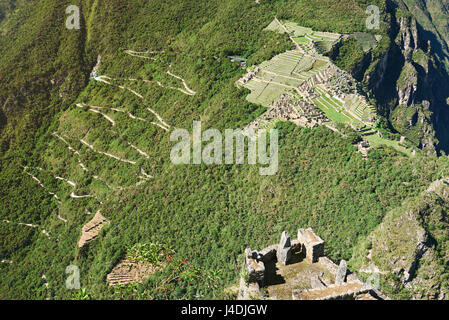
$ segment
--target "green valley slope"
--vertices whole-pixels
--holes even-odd
[[[279,171],[275,176],[259,176],[257,166],[239,165],[205,166],[176,166],[171,163],[169,131],[173,128],[191,129],[193,120],[201,120],[204,128],[242,128],[267,109],[246,100],[249,90],[235,88],[235,82],[245,74],[239,65],[230,61],[229,55],[243,56],[254,66],[292,48],[288,35],[264,31],[274,17],[289,19],[316,30],[349,33],[364,31],[366,1],[263,1],[259,4],[246,0],[213,1],[69,1],[43,0],[21,3],[15,11],[0,23],[0,82],[1,127],[0,249],[0,274],[0,299],[67,299],[81,297],[65,288],[66,266],[76,265],[80,268],[81,286],[91,298],[190,299],[226,297],[222,289],[235,283],[238,277],[240,255],[246,247],[260,247],[276,241],[281,230],[293,231],[300,227],[311,227],[327,241],[327,255],[336,260],[351,258],[355,244],[362,241],[379,226],[386,214],[406,199],[417,196],[449,169],[447,157],[408,157],[387,146],[372,149],[366,161],[353,145],[355,134],[351,131],[344,137],[326,128],[307,129],[285,122],[275,123],[280,132]],[[107,284],[107,275],[134,245],[159,242],[183,266],[169,264],[139,285],[113,289]],[[77,246],[83,227],[98,210],[110,223],[103,226],[97,238],[81,249]],[[81,7],[82,22],[80,31],[65,29],[65,7],[74,3]],[[100,54],[101,60],[96,78],[89,76]]]

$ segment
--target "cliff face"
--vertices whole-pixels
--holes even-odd
[[[424,192],[420,196],[408,200],[398,208],[388,213],[381,224],[371,233],[367,240],[368,244],[356,250],[352,262],[355,267],[362,272],[370,272],[374,269],[381,274],[382,282],[386,292],[396,298],[431,299],[448,299],[449,289],[447,281],[449,273],[446,263],[449,253],[448,241],[449,207],[449,179],[443,179],[435,182]]]
[[[372,96],[379,103],[379,112],[390,120],[393,128],[407,137],[418,146],[433,154],[437,152],[449,150],[449,107],[446,102],[449,95],[449,76],[446,70],[444,51],[437,48],[429,38],[429,31],[424,30],[416,18],[408,11],[406,6],[397,7],[394,3],[390,3],[388,7],[390,14],[390,44],[383,57],[378,61],[374,70],[365,75],[365,80]],[[446,45],[442,37],[440,48]]]

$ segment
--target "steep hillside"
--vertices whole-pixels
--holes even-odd
[[[449,272],[447,262],[449,251],[449,221],[448,217],[449,207],[449,179],[443,179],[434,182],[427,190],[417,197],[405,201],[401,206],[387,214],[384,220],[355,251],[353,259],[353,267],[361,271],[377,269],[382,275],[383,289],[393,297],[407,299],[447,299],[449,291]]]
[[[397,2],[399,7],[411,13],[416,19],[422,28],[422,35],[425,41],[430,41],[432,46],[441,59],[446,65],[446,67],[449,67],[449,27],[447,22],[449,13],[449,4],[443,0],[428,1],[416,0],[402,0]]]
[[[370,97],[375,100],[378,110],[390,122],[385,126],[405,136],[417,145],[431,153],[446,153],[449,149],[449,129],[447,124],[449,120],[449,107],[448,103],[449,91],[449,75],[447,71],[448,54],[447,49],[447,21],[449,17],[447,10],[441,2],[437,0],[428,2],[414,1],[388,1],[386,6],[388,29],[388,36],[389,42],[384,51],[361,53],[358,62],[353,66],[352,71],[356,78],[365,82],[365,88],[371,92]]]
[[[412,157],[387,146],[372,148],[365,160],[354,145],[361,137],[348,126],[341,125],[342,135],[325,127],[303,128],[288,122],[274,123],[280,134],[279,169],[275,176],[261,176],[256,165],[174,165],[170,160],[170,130],[183,127],[191,132],[193,121],[202,121],[203,129],[243,128],[266,111],[266,107],[246,100],[250,90],[236,87],[235,82],[247,73],[228,56],[243,57],[250,68],[293,48],[289,35],[265,30],[276,16],[316,30],[344,34],[365,33],[366,8],[373,1],[289,0],[266,1],[230,0],[76,1],[43,0],[39,1],[18,1],[0,25],[0,128],[1,132],[0,193],[0,298],[44,299],[93,298],[177,299],[226,297],[222,289],[236,282],[239,269],[239,256],[246,247],[260,247],[276,241],[280,231],[293,226],[313,227],[328,242],[326,254],[334,259],[351,258],[354,244],[364,239],[379,226],[386,214],[408,198],[416,197],[449,168],[448,157],[425,156],[419,152]],[[349,70],[357,67],[362,75],[377,71],[388,50],[403,55],[402,49],[391,42],[399,34],[386,9],[382,13],[381,41],[368,58],[353,42],[343,43],[335,57]],[[146,265],[146,271],[140,285],[109,287],[108,276],[127,263]],[[81,30],[65,29],[66,6],[77,4],[81,10]],[[71,265],[79,266],[82,290],[73,292],[65,288],[66,268]],[[405,89],[413,77],[407,73],[403,77]],[[391,79],[379,72],[383,86]],[[376,2],[381,8],[387,8],[382,0]],[[392,134],[387,126],[382,133]]]

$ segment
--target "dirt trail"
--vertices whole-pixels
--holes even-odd
[[[192,90],[187,86],[186,81],[182,78],[174,74],[169,71],[167,71],[167,75],[168,73],[169,75],[178,79],[181,80],[184,86],[187,91],[188,96],[189,95],[193,95],[192,96],[196,94],[196,92]]]
[[[64,138],[60,136],[55,132],[52,134],[57,137],[68,146],[69,150],[76,154],[78,157],[78,162],[79,164],[85,172],[88,172],[89,171],[87,167],[81,162],[80,157],[81,156],[79,152],[77,150],[70,146],[70,145]],[[116,188],[110,185],[104,180],[98,176],[94,175],[92,177],[105,185],[110,189],[111,189],[115,190]]]
[[[43,274],[42,277],[41,277],[44,282],[45,287],[48,288],[49,288],[49,282],[48,284],[46,276],[47,275]]]
[[[170,127],[171,126],[167,124],[155,111],[148,107],[147,106],[147,110],[154,114],[159,121],[161,122],[164,127],[166,127],[165,130],[167,130],[167,132]]]
[[[0,263],[8,264],[12,264],[14,262],[11,260],[0,260]]]
[[[141,81],[150,84],[155,83],[159,86],[163,88],[171,89],[173,90],[177,90],[187,95],[193,95],[197,93],[192,90],[188,91],[187,91],[181,88],[174,87],[162,84],[160,81],[152,81],[144,79],[139,79],[130,78],[126,79],[122,79],[120,80],[133,81]],[[182,79],[176,76],[174,77],[177,77],[178,79]],[[168,71],[166,72],[170,74]]]
[[[80,152],[73,148],[64,138],[60,136],[55,132],[52,134],[57,137],[68,146],[69,150],[76,154],[78,157],[78,162],[85,172],[89,171],[87,167],[83,164],[79,158],[81,154],[80,153]],[[108,189],[115,190],[123,190],[123,187],[117,186],[119,187],[115,187],[109,184],[103,179],[97,175],[93,175],[92,177],[105,185]],[[145,177],[137,176],[141,179],[147,180],[146,179]],[[117,156],[112,155],[115,160]],[[135,164],[136,163],[130,162],[131,164]],[[76,199],[76,194],[75,197],[71,197]],[[148,175],[148,177],[153,177],[149,175]],[[98,200],[95,196],[94,198]],[[90,145],[89,143],[89,147],[90,149]],[[130,160],[125,160],[128,161]]]
[[[65,182],[70,185],[74,188],[76,188],[76,184],[73,182],[69,180],[58,176],[54,176],[55,178],[55,179],[64,181]]]
[[[287,28],[275,17],[275,20],[287,34],[292,42],[294,43],[297,51],[301,53],[305,53],[305,52],[293,38]]]
[[[64,138],[60,136],[55,132],[52,133],[52,134],[68,146],[68,149],[76,155],[78,156],[78,162],[82,169],[87,172],[88,170],[86,166],[81,162],[80,157],[81,156],[79,152],[70,145]]]
[[[149,111],[158,118],[158,120],[163,124],[161,124],[144,119],[133,115],[125,110],[116,108],[109,107],[93,106],[88,106],[91,109],[105,109],[114,111],[119,112],[125,114],[127,114],[128,117],[132,119],[150,123],[151,124],[159,127],[166,131],[169,131],[169,127],[170,127],[163,119],[159,117],[159,115],[149,108],[147,110]],[[86,105],[81,104],[77,104],[78,107],[86,107],[86,106]]]
[[[124,52],[129,55],[135,57],[151,60],[156,60],[156,58],[152,57],[143,56],[143,54],[152,54],[165,53],[165,51],[150,51],[138,52],[131,50],[125,50]]]
[[[82,196],[76,195],[73,191],[70,195],[71,198],[77,198],[75,199],[86,198],[94,198],[94,196],[90,195],[80,195]]]
[[[149,159],[149,155],[145,152],[140,149],[132,144],[128,142],[127,142],[129,146],[135,150],[140,154],[146,158]]]
[[[2,221],[9,224],[10,223],[18,225],[25,226],[33,228],[40,228],[43,234],[47,236],[48,239],[51,239],[50,234],[43,228],[41,226],[29,223],[13,222],[8,220],[4,220]]]
[[[115,122],[112,118],[105,114],[95,109],[91,108],[89,108],[89,111],[96,113],[101,115],[106,119],[113,125],[111,126],[115,126]],[[85,107],[81,104],[77,104],[78,107],[83,108]]]
[[[42,184],[38,178],[31,174],[25,171],[31,167],[24,167],[24,172],[30,176],[36,181],[37,181],[39,185],[43,188],[51,195],[56,198],[59,205],[63,204],[62,203],[57,195],[47,190],[43,184]],[[73,187],[76,187],[75,183],[71,181],[61,177],[55,176],[53,175],[54,179],[61,180],[68,183],[69,184]],[[69,222],[67,220],[63,218],[62,218],[58,213],[57,218],[65,223]],[[35,225],[23,224],[24,225],[32,227],[39,227]],[[41,171],[45,171],[44,169],[40,168],[33,168]],[[46,230],[43,230],[43,233],[46,234]]]
[[[110,107],[92,106],[87,106],[88,107],[92,109],[104,109],[122,113],[127,114],[128,117],[132,119],[141,121],[145,122],[149,122],[147,120],[139,117],[135,116],[129,112],[126,111],[126,110]],[[83,104],[77,104],[77,106],[82,107],[87,107]]]
[[[95,149],[93,145],[90,144],[83,139],[79,139],[81,140],[79,141],[88,147],[93,151],[99,154],[101,154],[117,160],[123,162],[128,163],[134,165],[136,165],[137,162],[121,158],[112,154],[100,151]]]
[[[25,166],[24,169],[31,169],[38,170],[44,172],[44,171],[48,173],[54,177],[55,179],[60,180],[65,182],[73,187],[76,187],[76,184],[72,181],[59,176],[54,175],[51,171],[43,169],[44,168],[38,167],[31,167]]]
[[[143,179],[147,178],[148,179],[150,179],[154,177],[148,174],[142,169],[141,168],[141,173],[145,178],[143,178]]]
[[[110,77],[102,75],[103,76],[100,76],[94,77],[95,80],[101,82],[111,85],[113,85],[108,81],[103,79],[106,79],[104,78],[111,80],[113,80]]]
[[[69,220],[65,219],[59,215],[58,214],[57,218],[65,223],[69,222],[67,221]]]
[[[59,197],[54,193],[50,191],[48,191],[46,187],[43,184],[37,177],[32,174],[28,172],[27,171],[28,167],[22,167],[24,168],[24,172],[31,177],[32,177],[32,179],[36,181],[40,187],[41,187],[49,194],[57,200],[58,204],[62,204]]]

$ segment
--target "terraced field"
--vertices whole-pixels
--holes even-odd
[[[315,91],[323,94],[318,97],[312,100],[313,103],[321,109],[330,120],[335,122],[342,123],[357,125],[362,125],[362,122],[357,119],[347,112],[343,106],[343,104],[337,99],[333,97],[329,97],[324,91],[321,93],[319,88]]]
[[[278,21],[274,20],[266,29],[267,30],[284,33],[285,32],[291,34],[293,39],[303,50],[308,51],[313,48],[315,48],[319,54],[329,51],[332,47],[341,37],[341,35],[332,33],[321,32],[315,31],[310,28],[300,26],[295,23],[288,21]]]
[[[311,78],[316,74],[328,66],[328,62],[322,60],[318,60],[311,56],[306,56],[296,51],[288,51],[274,57],[270,60],[262,63],[258,66],[259,70],[254,77],[243,86],[252,91],[247,97],[248,101],[266,106],[270,105],[284,93],[289,90],[293,90],[305,81]]]
[[[250,80],[244,83],[244,87],[250,89],[252,93],[247,96],[248,101],[266,106],[270,105],[284,93],[290,90],[294,90],[305,81],[308,81],[318,73],[328,67],[330,63],[329,59],[321,55],[320,52],[324,52],[331,48],[334,43],[341,38],[339,34],[326,33],[313,31],[312,29],[300,26],[295,23],[287,21],[281,21],[275,19],[264,29],[281,33],[289,33],[291,41],[295,44],[296,49],[285,52],[274,57],[271,60],[265,61],[258,66],[258,70]]]
[[[382,138],[377,135],[377,131],[373,128],[376,117],[375,107],[371,105],[361,96],[354,94],[344,95],[344,98],[337,98],[334,93],[328,92],[327,85],[317,85],[316,74],[325,69],[332,63],[322,53],[329,51],[335,43],[341,39],[341,35],[337,34],[316,31],[300,26],[295,23],[287,21],[281,21],[275,18],[265,29],[272,31],[289,34],[291,40],[297,48],[280,54],[252,69],[252,73],[248,81],[243,82],[243,86],[251,91],[246,100],[268,107],[285,93],[289,91],[299,95],[303,99],[300,95],[303,94],[299,87],[303,84],[307,84],[309,88],[313,88],[314,95],[306,99],[324,112],[325,116],[333,122],[340,123],[367,130],[359,132],[373,145],[387,145],[411,155],[411,151],[399,145],[398,141],[393,141]],[[376,40],[373,36],[369,37],[363,34],[357,34],[357,38],[365,41],[365,47],[371,47]]]
[[[352,95],[347,97],[345,101],[345,108],[349,110],[355,115],[365,122],[369,122],[371,120],[370,119],[374,118],[376,114],[375,107],[362,100],[358,97],[354,95]]]

